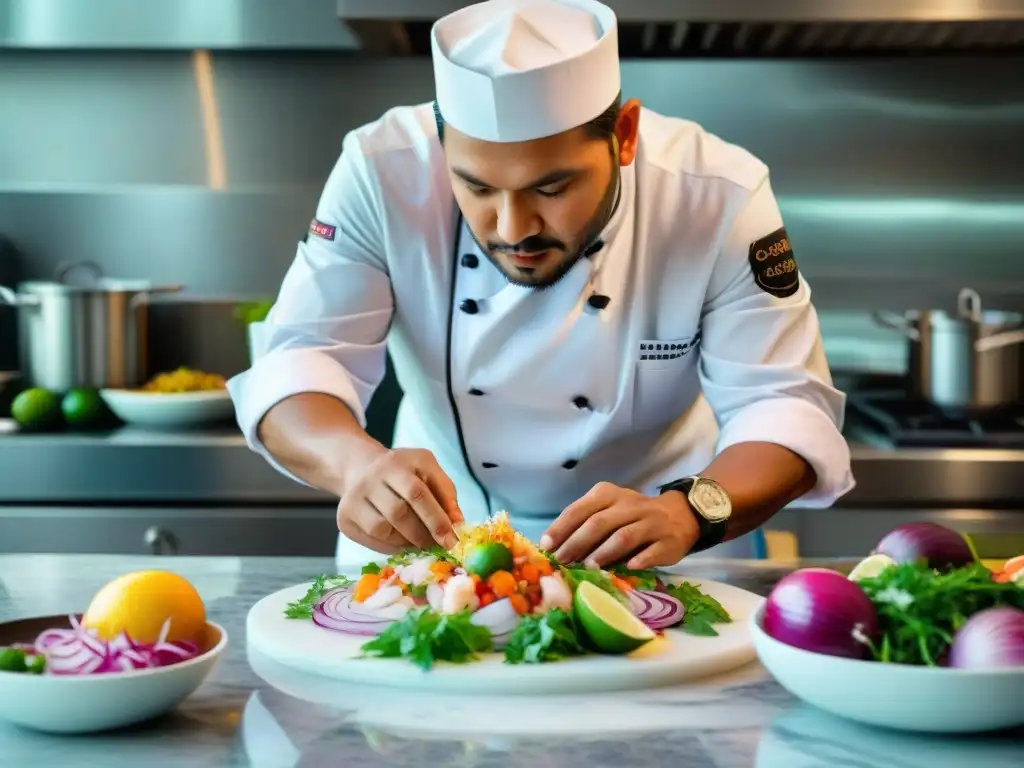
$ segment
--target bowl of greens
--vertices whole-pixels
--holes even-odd
[[[820,567],[800,569],[783,578],[749,620],[758,659],[782,686],[803,701],[840,716],[870,725],[921,732],[983,732],[1024,725],[1024,710],[1018,704],[1024,685],[1024,557],[1015,557],[994,571],[980,562],[968,538],[957,532],[931,523],[913,523],[896,529],[883,538],[873,553],[848,574]]]

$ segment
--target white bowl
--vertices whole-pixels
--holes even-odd
[[[900,730],[937,733],[968,733],[1000,730],[1024,725],[1024,709],[1019,702],[1024,688],[1024,668],[978,671],[893,664],[843,658],[809,652],[778,641],[766,634],[761,625],[765,607],[763,603],[749,618],[755,649],[762,664],[781,686],[800,699],[833,714],[866,724]]]
[[[198,426],[232,419],[234,412],[234,407],[227,390],[175,393],[165,393],[120,389],[105,389],[100,391],[103,400],[115,415],[126,423],[148,427],[167,428]]]
[[[0,718],[30,729],[52,733],[83,733],[105,731],[145,721],[173,710],[200,686],[212,670],[229,642],[227,634],[221,626],[208,621],[206,640],[200,645],[205,651],[195,658],[165,667],[106,674],[74,676],[0,672]],[[53,616],[9,622],[3,625],[4,643],[30,642],[46,628],[69,627],[68,616]]]

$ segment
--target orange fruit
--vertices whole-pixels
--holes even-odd
[[[194,586],[180,575],[166,571],[148,570],[125,574],[108,583],[97,592],[83,616],[82,625],[86,628],[95,630],[100,639],[109,642],[123,631],[135,642],[151,644],[157,641],[164,623],[170,618],[168,641],[198,641],[206,625],[206,615],[204,603]]]

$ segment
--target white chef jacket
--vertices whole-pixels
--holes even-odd
[[[559,512],[601,480],[654,495],[659,485],[703,470],[719,451],[737,443],[760,440],[783,445],[805,458],[817,473],[817,485],[793,506],[826,507],[854,486],[848,447],[841,432],[846,397],[833,386],[808,285],[796,272],[760,281],[790,290],[765,290],[754,279],[767,237],[784,226],[765,165],[746,151],[716,137],[692,122],[642,110],[637,157],[622,170],[620,203],[601,236],[602,249],[578,262],[553,288],[538,290],[510,284],[482,253],[459,218],[430,104],[397,108],[347,135],[318,205],[258,340],[260,351],[251,368],[228,381],[239,425],[249,445],[280,472],[292,476],[270,456],[256,434],[259,421],[276,402],[300,392],[321,392],[343,400],[364,427],[366,407],[385,373],[387,349],[404,396],[397,415],[393,446],[429,448],[456,485],[459,505],[470,523],[502,509],[535,542]],[[375,554],[339,534],[338,561],[365,562]],[[707,551],[712,556],[749,556],[749,535]]]

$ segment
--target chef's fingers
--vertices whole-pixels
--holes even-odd
[[[575,563],[588,561],[596,549],[600,547],[614,532],[623,528],[636,521],[638,516],[635,506],[624,505],[614,505],[588,517],[569,535],[565,541],[555,552],[556,559],[562,563]]]
[[[376,484],[367,498],[380,514],[410,545],[419,549],[429,549],[434,543],[432,536],[412,505],[412,501],[404,497],[392,484],[398,485],[399,481],[385,477],[382,483]],[[416,491],[409,494],[414,496]]]
[[[542,550],[553,551],[559,550],[572,534],[580,528],[588,518],[613,504],[618,490],[614,485],[607,483],[598,483],[586,494],[565,508],[547,530],[540,540],[539,545]]]
[[[385,477],[385,484],[410,507],[425,536],[418,536],[414,541],[422,540],[427,542],[420,547],[426,549],[433,546],[435,542],[448,549],[454,547],[457,541],[450,519],[435,497],[429,485],[413,472],[401,472]]]
[[[420,469],[421,476],[428,485],[447,516],[452,524],[464,522],[464,517],[458,505],[456,488],[453,482],[431,454],[429,462],[425,462],[426,466]]]
[[[640,518],[613,531],[590,555],[587,561],[591,565],[602,568],[625,561],[628,557],[640,551],[645,551],[647,547],[654,539],[654,526],[647,520]]]
[[[658,540],[638,553],[626,563],[626,567],[632,570],[646,570],[661,566],[668,566],[676,564],[680,558],[674,556],[673,545],[665,540]]]
[[[383,554],[394,554],[407,545],[403,538],[375,509],[370,506],[365,516],[383,523],[383,528],[371,522],[366,523],[367,527],[380,531],[383,530],[384,538],[379,538],[366,532],[356,520],[363,516],[353,517],[351,510],[340,510],[337,519],[339,531],[345,536],[356,543]],[[364,500],[363,504],[369,505]]]

